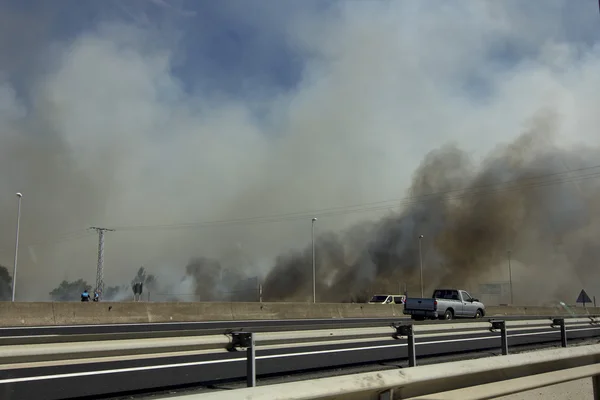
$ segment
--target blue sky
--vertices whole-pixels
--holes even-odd
[[[216,91],[239,96],[258,87],[265,91],[294,87],[301,78],[306,54],[290,39],[289,26],[303,19],[336,18],[340,9],[348,5],[360,7],[360,1],[313,0],[293,1],[266,0],[262,1],[232,0],[211,1],[205,0],[128,0],[124,1],[66,0],[51,2],[36,0],[0,0],[0,7],[5,18],[19,22],[2,27],[2,48],[11,50],[13,71],[26,72],[40,66],[41,51],[54,41],[68,41],[104,22],[120,22],[137,25],[159,33],[163,40],[171,40],[177,53],[173,60],[173,71],[190,90]],[[594,44],[599,37],[600,17],[596,12],[597,4],[591,0],[573,2],[561,0],[536,1],[506,0],[501,7],[512,12],[517,26],[531,25],[530,43],[505,37],[491,45],[487,50],[489,61],[500,68],[505,68],[538,51],[538,44],[545,39],[557,39],[586,46]],[[452,1],[419,3],[412,1],[373,1],[371,3],[402,5],[399,18],[418,31],[418,22],[429,9],[433,12],[446,9],[447,18],[462,19],[467,25],[474,16],[465,10],[465,1]],[[464,77],[466,86],[481,85],[484,90],[486,85],[475,73]]]
[[[173,71],[190,88],[240,94],[250,86],[259,85],[275,88],[292,87],[299,79],[302,68],[302,56],[289,40],[286,30],[291,22],[306,15],[324,12],[331,7],[333,1],[328,0],[284,1],[268,0],[259,2],[235,0],[213,1],[163,1],[131,0],[127,1],[65,0],[54,2],[35,0],[1,0],[0,7],[6,19],[11,18],[20,23],[3,28],[3,42],[11,42],[10,49],[19,57],[13,64],[13,72],[24,67],[27,71],[40,55],[35,52],[53,41],[68,41],[104,22],[132,24],[157,32],[162,40],[171,40],[176,45],[177,55],[174,60]]]

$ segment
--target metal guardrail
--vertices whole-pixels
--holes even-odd
[[[408,400],[480,400],[493,398],[589,377],[593,377],[594,399],[600,399],[600,345],[588,345],[576,347],[537,351],[538,352],[437,364],[398,370],[391,370],[334,377],[209,393],[167,397],[173,400],[235,400],[239,399],[268,400],[282,399],[293,400],[362,400],[366,399],[379,400],[403,399]]]
[[[247,369],[247,382],[249,387],[256,386],[256,349],[283,348],[292,348],[302,344],[317,346],[344,343],[354,343],[362,341],[394,341],[406,339],[408,344],[408,357],[409,367],[417,366],[416,342],[417,338],[424,338],[497,332],[499,337],[499,345],[504,356],[509,352],[507,336],[509,331],[514,334],[524,331],[556,329],[561,332],[561,345],[566,348],[568,330],[593,325],[600,325],[600,319],[594,317],[556,318],[517,320],[492,319],[473,322],[454,321],[450,323],[414,324],[408,321],[381,327],[324,329],[281,332],[265,332],[231,331],[223,335],[215,335],[142,339],[113,340],[86,342],[0,346],[0,364],[116,356],[165,353],[179,351],[227,352],[246,351]]]
[[[559,329],[561,334],[561,347],[567,347],[567,328],[595,325],[600,324],[600,320],[590,316],[590,318],[575,318],[571,319],[561,318],[553,318],[549,325],[547,320],[533,320],[507,321],[496,319],[491,319],[487,322],[479,322],[455,324],[433,325],[416,325],[408,323],[393,324],[394,331],[391,336],[395,340],[406,337],[408,345],[408,359],[409,367],[416,366],[417,357],[416,350],[416,337],[419,332],[425,335],[435,335],[448,334],[449,329],[455,334],[477,333],[487,331],[500,333],[500,347],[503,355],[508,355],[508,326],[512,332],[521,330],[544,329],[550,327]],[[248,332],[233,333],[233,340],[228,349],[233,350],[240,348],[247,348],[247,377],[248,387],[256,386],[255,346],[261,343],[259,335]],[[328,339],[337,336],[337,340],[345,335],[331,335],[324,337],[316,331],[300,334],[301,337],[310,336],[324,342]],[[373,328],[371,331],[372,337],[379,336],[386,337],[384,328]],[[290,333],[287,338],[294,341],[299,339],[297,333]],[[282,336],[278,333],[273,335]],[[356,336],[361,336],[357,332]]]

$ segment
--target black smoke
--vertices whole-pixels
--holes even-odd
[[[398,293],[405,285],[414,294],[419,293],[419,235],[423,234],[424,283],[427,295],[436,286],[451,286],[477,290],[478,284],[504,278],[509,249],[514,263],[520,266],[514,278],[519,301],[531,304],[565,299],[572,302],[584,283],[599,277],[600,248],[598,242],[600,207],[600,169],[592,168],[600,163],[600,150],[588,148],[565,150],[553,145],[553,133],[548,116],[539,117],[530,129],[510,144],[496,147],[478,167],[465,151],[451,145],[446,145],[429,153],[414,174],[411,187],[399,213],[385,217],[375,223],[360,224],[342,234],[327,233],[320,236],[316,242],[317,262],[317,288],[320,301],[346,301],[375,292]],[[312,254],[310,245],[302,250],[296,250],[279,256],[265,279],[265,299],[275,301],[305,301],[312,298]]]

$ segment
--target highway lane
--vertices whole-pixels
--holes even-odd
[[[239,329],[261,332],[340,328],[386,326],[392,323],[411,320],[403,315],[393,318],[351,318],[263,320],[210,321],[186,322],[139,323],[117,324],[104,324],[10,327],[0,327],[0,345],[70,341],[101,340],[150,337],[165,337],[220,334]],[[497,316],[503,320],[534,319],[549,319],[544,316]],[[429,324],[445,323],[449,321],[422,321],[414,324]],[[456,319],[451,323],[473,322],[473,319]],[[487,315],[483,320],[496,317]]]
[[[337,319],[333,318],[323,319],[295,319],[273,320],[254,320],[178,322],[144,323],[71,325],[54,326],[4,327],[0,327],[0,338],[29,337],[44,336],[104,334],[111,335],[122,333],[128,334],[133,333],[160,333],[167,334],[171,332],[192,331],[200,331],[206,334],[223,333],[229,330],[250,329],[254,331],[263,330],[293,330],[344,327],[366,327],[378,325],[388,325],[393,322],[410,319],[403,316],[393,318],[351,318]]]
[[[332,368],[275,375],[266,377],[262,376],[257,377],[257,386],[266,386],[283,383],[303,381],[356,374],[369,373],[402,369],[406,367],[406,360],[392,360]],[[209,386],[196,386],[192,385],[153,391],[110,396],[104,398],[104,400],[157,400],[169,397],[208,393],[246,388],[245,378]],[[479,359],[498,356],[498,349],[489,349],[464,353],[423,357],[419,358],[419,366]],[[535,353],[541,350],[562,348],[559,342],[551,343],[515,346],[511,347],[511,355],[518,354]],[[572,340],[568,343],[570,348],[582,346],[595,345],[599,343],[599,338],[589,338],[585,339]]]
[[[203,384],[207,385],[245,377],[245,352],[189,353],[152,355],[151,357],[129,356],[120,358],[81,360],[4,365],[0,366],[0,398],[8,400],[49,399],[61,399],[162,388],[172,386]],[[318,346],[309,344],[290,348],[257,348],[257,374],[264,376],[376,362],[407,359],[407,345],[405,340],[384,340],[379,339],[359,342],[334,342]],[[477,350],[500,349],[500,333],[480,331],[461,335],[417,336],[417,357],[436,356]],[[555,342],[560,340],[560,334],[557,329],[546,328],[509,331],[509,346]],[[572,339],[600,336],[600,327],[592,326],[570,328],[567,336]]]

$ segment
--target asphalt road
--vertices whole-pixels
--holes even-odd
[[[401,316],[394,318],[355,318],[333,319],[305,319],[217,321],[191,322],[153,323],[125,324],[71,325],[59,326],[0,327],[0,345],[42,343],[70,342],[96,340],[113,340],[135,338],[172,337],[200,335],[221,334],[232,331],[247,330],[254,332],[262,332],[343,328],[352,328],[382,326],[389,326],[392,322],[411,321],[408,317]],[[500,316],[502,320],[535,319],[549,319],[542,316]],[[443,323],[447,321],[422,321],[414,324],[433,324]],[[452,323],[473,322],[473,319],[456,319]],[[486,316],[483,320],[494,318]]]
[[[305,319],[228,321],[185,322],[163,323],[118,324],[81,325],[63,326],[11,327],[0,328],[0,345],[10,345],[44,343],[78,342],[100,340],[138,339],[145,338],[158,338],[226,334],[233,331],[245,330],[255,332],[295,331],[321,329],[352,328],[387,326],[394,322],[411,320],[403,317],[393,319],[387,318],[325,319]],[[463,320],[472,322],[474,320]]]
[[[395,360],[332,368],[257,378],[257,386],[266,386],[290,382],[311,380],[346,375],[402,369],[408,366],[406,360]],[[117,395],[104,398],[103,400],[162,400],[176,396],[209,393],[217,391],[229,391],[246,387],[245,379],[207,386],[187,386],[162,390],[156,390],[146,393],[141,392],[136,394]],[[419,359],[419,366],[438,364],[455,361],[471,360],[481,358],[498,356],[500,353],[499,349],[488,349],[464,353],[424,357]],[[519,354],[539,351],[543,349],[560,349],[560,343],[553,342],[551,343],[516,346],[512,346],[510,354]],[[570,340],[569,347],[599,344],[600,338]],[[587,397],[575,397],[561,396],[554,399],[578,398],[582,399]],[[524,398],[515,397],[509,400],[524,400]],[[544,399],[538,395],[537,399]]]
[[[281,330],[312,329],[346,327],[370,327],[378,325],[385,325],[395,321],[411,320],[405,316],[395,318],[356,318],[332,319],[295,319],[273,320],[254,320],[183,322],[146,323],[124,324],[101,324],[79,325],[47,326],[15,327],[0,327],[0,339],[4,338],[50,336],[69,336],[99,334],[113,335],[118,334],[149,334],[153,333],[166,334],[173,332],[178,334],[183,331],[196,331],[206,334],[223,333],[228,330],[251,329],[255,332],[262,330],[267,331]]]
[[[244,378],[246,374],[246,363],[245,352],[189,353],[157,354],[150,357],[129,356],[80,360],[70,360],[6,365],[0,366],[0,398],[4,400],[55,399],[79,398],[156,389],[184,385],[209,385]],[[333,342],[323,345],[302,345],[298,347],[257,349],[257,371],[260,376],[269,376],[368,363],[401,360],[407,358],[407,345],[405,340],[388,340],[374,339],[355,343]],[[469,334],[417,337],[417,357],[435,356],[500,348],[500,334],[482,331]],[[560,341],[560,334],[555,328],[522,330],[509,334],[509,347]],[[568,333],[569,340],[600,336],[600,327],[587,326],[570,329]]]

